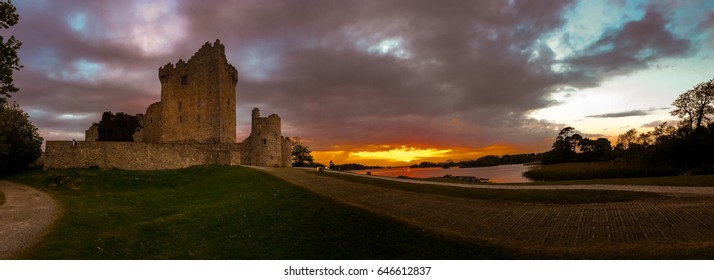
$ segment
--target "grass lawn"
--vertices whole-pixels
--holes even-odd
[[[39,171],[33,169],[6,179],[27,184],[51,194],[62,206],[62,216],[45,239],[24,258],[29,259],[499,259],[516,257],[486,242],[476,243],[455,240],[330,200],[261,172],[241,167],[194,167],[180,170],[158,171],[132,171],[91,169]]]
[[[416,184],[393,181],[346,174],[341,174],[333,172],[324,172],[308,171],[323,176],[327,176],[344,180],[376,186],[416,192],[486,200],[493,201],[506,201],[536,203],[561,204],[601,203],[614,202],[621,202],[637,200],[650,200],[667,199],[667,196],[655,193],[627,191],[593,190],[509,190],[503,189],[469,188],[434,185]]]

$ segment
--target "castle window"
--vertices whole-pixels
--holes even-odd
[[[178,104],[178,109],[181,110],[182,108],[182,103],[180,100]]]
[[[200,123],[200,115],[198,115],[197,118],[197,122]]]
[[[263,138],[260,139],[260,140],[262,144],[267,145],[267,139]]]
[[[188,76],[185,75],[181,76],[181,85],[187,85],[187,77]]]

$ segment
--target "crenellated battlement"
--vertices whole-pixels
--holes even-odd
[[[238,71],[233,65],[228,62],[225,53],[225,47],[218,39],[212,44],[206,42],[187,62],[181,59],[175,64],[169,63],[159,68],[158,75],[161,82],[170,82],[172,77],[178,75],[185,75],[188,73],[193,71],[196,67],[191,68],[191,65],[204,65],[202,64],[214,65],[222,68],[235,85],[238,79]]]
[[[158,74],[161,85],[161,101],[152,104],[146,109],[146,113],[138,115],[142,128],[133,134],[135,143],[122,143],[97,141],[98,129],[95,124],[86,131],[87,142],[47,142],[45,168],[69,168],[97,166],[102,168],[147,169],[181,168],[196,165],[231,165],[246,164],[264,166],[290,166],[292,141],[281,136],[280,117],[274,114],[261,118],[259,109],[254,108],[251,135],[241,143],[236,143],[236,90],[238,71],[227,60],[224,46],[217,40],[212,44],[207,42],[187,60],[180,59],[175,63],[168,63],[158,68]]]

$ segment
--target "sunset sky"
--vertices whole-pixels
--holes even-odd
[[[402,165],[427,161],[474,159],[484,155],[546,151],[560,129],[570,125],[588,137],[615,136],[633,127],[643,132],[662,121],[675,120],[669,113],[673,99],[696,84],[714,78],[714,1],[575,1],[559,0],[537,1],[364,1],[291,1],[173,1],[14,0],[21,18],[19,24],[1,32],[3,38],[13,34],[23,43],[19,56],[24,68],[15,73],[15,84],[21,90],[12,97],[27,111],[45,140],[84,139],[84,131],[106,111],[144,114],[147,106],[160,100],[159,66],[191,57],[205,42],[220,39],[225,46],[228,60],[238,69],[237,102],[238,142],[249,135],[251,109],[258,106],[264,115],[276,113],[282,118],[283,136],[297,136],[312,149],[317,162],[358,163],[373,165]]]

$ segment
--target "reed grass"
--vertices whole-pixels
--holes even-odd
[[[645,177],[670,176],[677,175],[677,170],[664,167],[654,167],[638,164],[629,163],[622,161],[612,161],[608,162],[588,162],[566,163],[533,166],[527,171],[523,173],[524,177],[537,181],[552,181],[575,180],[602,179]]]

